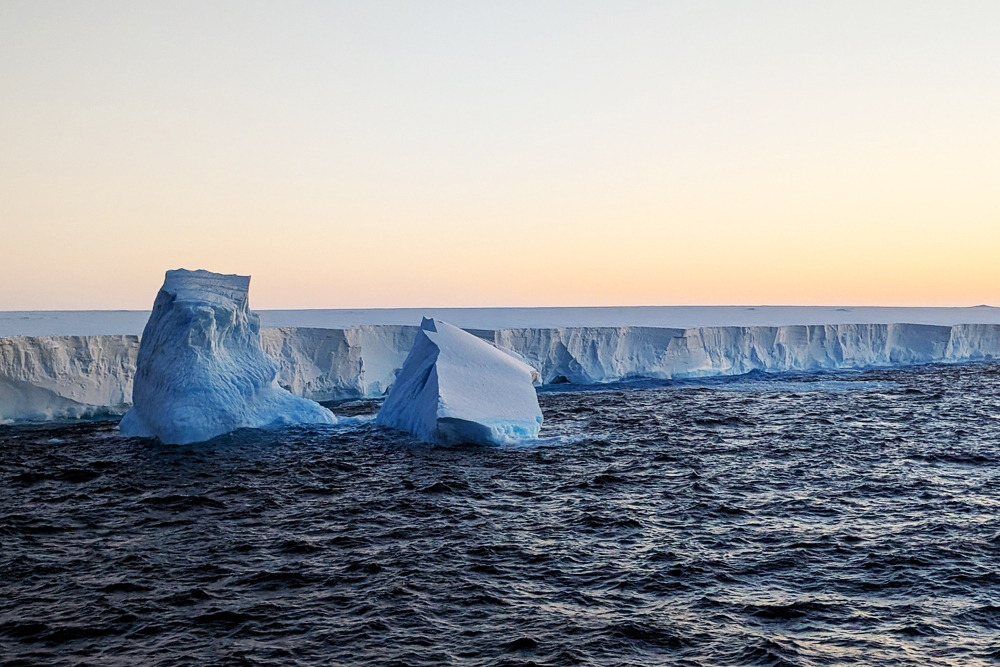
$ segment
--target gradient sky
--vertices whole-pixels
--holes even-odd
[[[250,2],[0,1],[0,309],[148,309],[168,268],[183,267],[252,274],[251,304],[254,308],[722,304],[970,305],[1000,302],[1000,4],[994,1],[680,2]]]

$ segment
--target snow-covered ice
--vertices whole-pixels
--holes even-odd
[[[377,424],[407,431],[426,442],[453,443],[469,442],[487,445],[518,441],[537,437],[542,421],[542,415],[533,384],[538,377],[534,369],[473,335],[444,322],[425,318],[396,380],[376,419]]]
[[[262,350],[258,317],[248,309],[249,276],[226,275],[181,269],[167,272],[165,281],[156,298],[139,346],[132,392],[133,405],[120,423],[121,432],[126,436],[155,437],[170,445],[204,441],[236,429],[298,423],[334,424],[337,420],[329,410],[310,400],[293,395],[275,382],[279,365]]]

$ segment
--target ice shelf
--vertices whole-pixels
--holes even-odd
[[[537,437],[542,421],[542,416],[533,384],[538,378],[537,372],[526,364],[478,337],[444,322],[425,318],[392,388],[377,416],[376,423],[406,431],[426,442],[446,444],[463,442],[490,445],[498,445]]]
[[[635,378],[675,378],[738,375],[753,371],[778,372],[901,367],[929,363],[954,363],[1000,359],[1000,324],[961,324],[950,326],[904,323],[681,328],[615,327],[508,328],[473,331],[477,336],[513,354],[538,370],[542,382],[602,383]],[[139,344],[139,336],[0,337],[0,420],[68,419],[106,413],[122,414],[131,403]],[[319,401],[383,396],[392,384],[417,336],[418,326],[372,325],[337,329],[295,328],[264,329],[259,333],[263,352],[277,363],[277,384],[296,395]]]

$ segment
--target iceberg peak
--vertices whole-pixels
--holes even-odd
[[[248,308],[248,292],[251,277],[232,274],[218,274],[202,269],[194,270],[176,269],[167,271],[161,291],[174,295],[176,302],[213,303],[224,307],[229,305]]]

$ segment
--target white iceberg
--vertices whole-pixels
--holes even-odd
[[[425,318],[392,388],[376,418],[377,424],[410,432],[422,441],[447,444],[464,442],[491,445],[537,437],[543,419],[533,384],[539,377],[533,368],[471,334],[441,321]]]
[[[301,423],[335,424],[335,416],[316,402],[293,395],[275,382],[279,365],[262,351],[258,316],[248,310],[249,276],[221,275],[206,271],[168,270],[165,281],[157,296],[139,345],[132,395],[133,405],[121,421],[120,430],[125,436],[156,437],[168,445],[200,442],[237,429]]]

